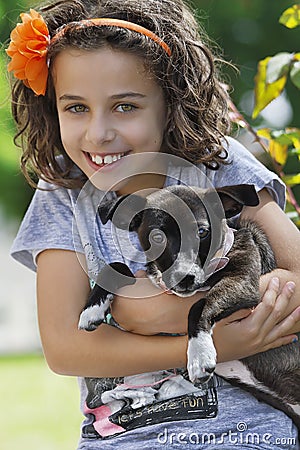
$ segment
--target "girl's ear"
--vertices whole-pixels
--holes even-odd
[[[146,203],[146,199],[137,195],[133,194],[127,194],[129,195],[124,195],[115,199],[103,201],[98,208],[98,213],[100,217],[102,223],[105,224],[110,220],[118,228],[131,231],[135,231],[139,226],[141,222],[143,213]]]

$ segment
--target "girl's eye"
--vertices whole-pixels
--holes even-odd
[[[87,109],[84,105],[78,104],[79,105],[74,105],[68,108],[69,111],[73,113],[82,113],[86,111]]]
[[[124,113],[128,112],[132,112],[135,108],[136,110],[135,106],[134,106],[130,104],[122,104],[117,106],[116,111]]]

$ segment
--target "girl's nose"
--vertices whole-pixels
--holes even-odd
[[[86,132],[86,140],[96,146],[102,145],[103,143],[110,142],[115,138],[115,131],[112,126],[112,122],[102,116],[100,117],[95,117],[90,120],[87,127]]]

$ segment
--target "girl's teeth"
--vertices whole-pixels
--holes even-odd
[[[106,155],[104,158],[104,164],[111,164],[113,161],[113,157],[110,155]]]
[[[120,154],[108,155],[103,156],[105,157],[103,159],[100,155],[96,155],[90,154],[92,161],[98,165],[107,164],[111,164],[111,163],[119,160],[125,154],[123,153]]]

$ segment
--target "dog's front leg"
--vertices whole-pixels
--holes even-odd
[[[111,303],[114,297],[114,292],[124,286],[135,283],[134,275],[126,265],[122,263],[115,262],[107,265],[99,272],[96,283],[89,296],[86,304],[80,316],[78,327],[79,329],[83,329],[87,331],[93,331],[103,322],[108,311]]]
[[[215,368],[217,355],[212,336],[213,327],[215,323],[239,310],[243,308],[251,308],[257,305],[259,301],[259,293],[258,280],[252,275],[242,277],[230,277],[221,279],[218,284],[211,289],[207,295],[207,298],[200,300],[193,305],[189,313],[188,324],[188,334],[189,338],[188,349],[188,371],[191,381],[199,380],[206,381],[210,378]]]
[[[204,382],[210,378],[215,369],[217,356],[216,351],[212,337],[212,327],[210,321],[202,315],[206,299],[201,299],[192,306],[189,313],[188,322],[188,338],[189,336],[187,356],[188,360],[187,368],[190,380],[193,382],[197,380]]]

